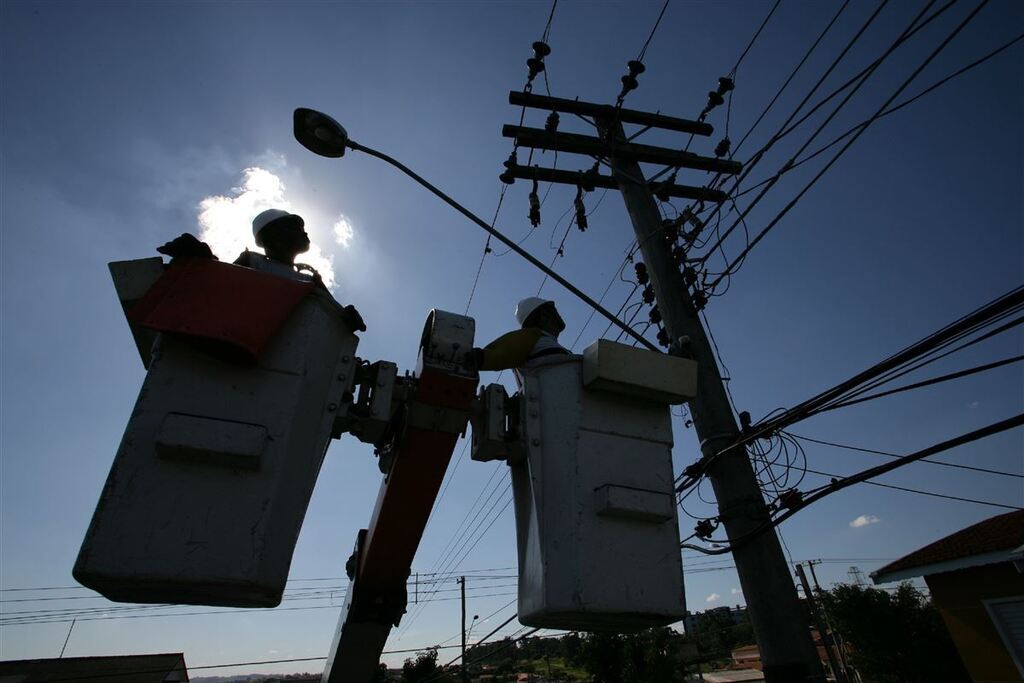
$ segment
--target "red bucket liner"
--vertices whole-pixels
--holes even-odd
[[[293,311],[315,286],[312,282],[302,282],[222,262],[203,259],[191,259],[171,265],[128,314],[131,322],[156,330],[214,342],[218,346],[242,353],[247,360],[255,361],[280,330]]]

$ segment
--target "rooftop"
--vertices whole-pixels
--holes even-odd
[[[1013,551],[1024,545],[1024,509],[989,518],[931,543],[875,571],[870,575],[876,584],[951,571],[982,565],[1008,561]]]

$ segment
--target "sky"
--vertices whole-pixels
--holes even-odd
[[[367,524],[381,476],[370,448],[350,438],[334,442],[324,463],[292,563],[289,590],[321,592],[270,611],[167,609],[132,614],[74,587],[71,568],[144,374],[108,276],[107,262],[155,256],[155,247],[185,231],[203,236],[223,260],[248,244],[251,216],[270,205],[302,214],[315,246],[306,259],[323,273],[338,301],[357,305],[367,323],[358,355],[413,369],[422,323],[432,308],[464,313],[485,244],[483,232],[393,168],[357,152],[338,160],[313,157],[291,138],[291,112],[298,105],[320,109],[340,120],[354,140],[395,156],[489,221],[502,188],[497,176],[512,147],[500,128],[519,119],[506,94],[523,86],[531,43],[543,35],[549,2],[363,2],[54,3],[3,1],[0,6],[0,583],[4,612],[95,608],[71,629],[64,612],[46,612],[49,623],[0,625],[0,658],[56,657],[67,639],[65,656],[183,651],[189,667],[326,655],[344,596],[344,566],[358,530]],[[1018,45],[871,127],[753,251],[726,291],[705,309],[736,405],[758,419],[840,382],[1024,281],[1024,102]],[[848,580],[851,565],[868,572],[924,544],[1005,509],[861,485],[829,497],[779,527],[791,560],[825,559],[817,569],[823,585]],[[472,463],[460,442],[412,571],[467,573],[474,639],[514,612],[515,521],[502,496],[508,476],[500,463]],[[791,430],[804,436],[904,454],[1022,412],[1024,379],[1020,364],[813,418]],[[626,105],[692,119],[719,78],[729,72],[770,9],[769,3],[671,1],[645,56],[646,71]],[[661,2],[562,2],[552,20],[546,82],[555,96],[612,103],[627,61],[637,56],[661,9]],[[840,4],[784,0],[736,71],[732,106],[711,113],[715,136],[695,140],[690,150],[709,156],[727,125],[734,143],[750,127]],[[578,350],[603,335],[586,306],[499,246],[485,260],[469,307],[481,344],[512,328],[515,301],[538,292],[557,300]],[[628,217],[616,193],[588,195],[589,231],[569,230],[557,271],[614,309],[628,299],[630,268],[615,278],[632,237]],[[871,115],[975,4],[964,0],[899,49],[824,130],[820,144]],[[1010,0],[993,0],[910,85],[911,95],[1023,32],[1024,7]],[[533,231],[527,220],[529,183],[511,185],[495,225],[545,262],[555,258],[575,192],[572,187],[543,188],[542,225]],[[735,158],[743,160],[768,139],[877,5],[859,0],[849,6]],[[1022,479],[919,464],[885,475],[881,482],[1010,505],[1024,505]],[[458,642],[459,616],[454,583],[422,581],[423,592],[387,645],[389,652]],[[685,552],[684,572],[690,610],[745,603],[732,563]],[[891,2],[823,86],[833,88],[878,56],[924,4]],[[1018,430],[976,442],[935,458],[1024,474],[1024,438]],[[917,379],[1019,354],[1024,340],[1018,330],[934,364]],[[766,225],[822,165],[812,162],[785,177],[747,217],[752,231]],[[810,468],[843,475],[880,463],[876,456],[806,444]],[[777,146],[750,177],[759,181],[781,167],[823,117],[819,115]],[[700,453],[696,435],[677,417],[673,461],[678,472]],[[315,661],[216,670],[224,672],[320,670]],[[592,160],[546,153],[534,162],[576,171]],[[680,134],[650,131],[642,141],[677,148],[687,143]],[[443,561],[468,519],[473,530],[455,561]],[[564,115],[560,129],[586,133],[587,123]],[[702,185],[706,175],[685,170],[677,182]],[[688,513],[708,517],[714,506],[695,500]],[[738,234],[724,248],[734,257],[744,245]],[[527,112],[527,125],[543,126],[544,112]],[[681,512],[681,528],[687,535],[694,521]],[[397,666],[408,652],[384,658]]]

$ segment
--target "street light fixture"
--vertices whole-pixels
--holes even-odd
[[[510,239],[393,157],[355,142],[349,138],[346,130],[333,118],[321,112],[306,108],[298,108],[294,111],[293,124],[294,137],[302,146],[318,155],[331,158],[343,157],[346,148],[362,152],[382,160],[397,168],[461,213],[565,288],[629,336],[650,350],[662,352],[655,344],[642,336],[594,300]]]
[[[296,140],[306,148],[318,155],[331,158],[339,158],[343,156],[347,145],[349,141],[347,131],[333,118],[323,113],[307,108],[298,108],[294,110],[293,123],[293,130]]]

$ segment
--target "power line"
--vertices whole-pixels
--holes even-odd
[[[651,42],[669,5],[670,0],[665,0],[660,12],[646,40],[636,58],[636,61],[642,61]]]
[[[734,78],[739,67],[757,40],[763,30],[781,3],[781,0],[777,0],[755,33],[731,70],[729,75]]]
[[[1024,479],[1024,475],[1005,471],[934,460],[927,458],[923,458],[919,462],[945,467],[1015,478]],[[837,443],[789,433],[791,437],[801,440],[832,447],[893,458],[901,458],[900,454]]]
[[[735,268],[735,264],[739,263],[782,219],[834,164],[883,112],[911,83],[978,13],[990,0],[982,0],[958,25],[885,102],[878,110],[843,146],[835,155],[807,184],[746,247],[736,259],[710,285],[711,289]],[[856,91],[856,87],[850,94]]]
[[[1006,365],[1024,360],[1024,354],[1008,358],[936,377],[893,389],[868,395],[834,404],[827,409],[830,410],[849,406],[872,400],[953,380],[992,370]]]
[[[731,150],[730,158],[734,157],[740,148],[767,114],[827,34],[835,23],[844,12],[849,4],[850,0],[845,0],[797,64],[761,113],[740,140]]]
[[[1024,318],[1019,318],[938,355],[939,351],[998,322],[1024,308],[1024,285],[1002,295],[905,348],[899,352],[827,390],[787,410],[775,411],[747,429],[735,443],[719,452],[718,457],[735,449],[744,447],[757,439],[767,437],[789,426],[826,410],[830,405],[853,397],[957,351],[984,340],[1024,322]],[[676,481],[684,480],[676,490],[681,491],[699,482],[714,458],[703,457],[684,471]]]
[[[1024,508],[1000,503],[963,497],[900,486],[867,480],[861,482],[868,485],[921,495],[949,500],[959,501],[1000,508],[1014,510],[1020,510]],[[806,468],[806,472],[813,474],[828,477],[834,480],[841,480],[842,475],[838,475]]]
[[[1023,33],[992,51],[934,83],[917,94],[898,104],[891,106],[881,113],[877,118],[882,118],[902,109],[954,79],[983,64],[1024,39]],[[782,169],[779,173],[783,175],[788,173],[817,157],[868,124],[872,119],[868,119],[852,127],[822,147]],[[735,195],[738,198],[770,182],[769,178]]]
[[[795,514],[805,509],[814,502],[849,487],[866,481],[932,455],[964,445],[1024,425],[1024,412],[1015,416],[945,441],[887,463],[838,479],[827,485],[817,488],[788,507],[780,507],[778,515],[769,522],[740,538],[732,539],[730,543],[722,547],[711,549],[682,542],[681,547],[701,552],[707,555],[716,555],[731,552],[740,544],[744,543],[755,536],[777,526]]]

